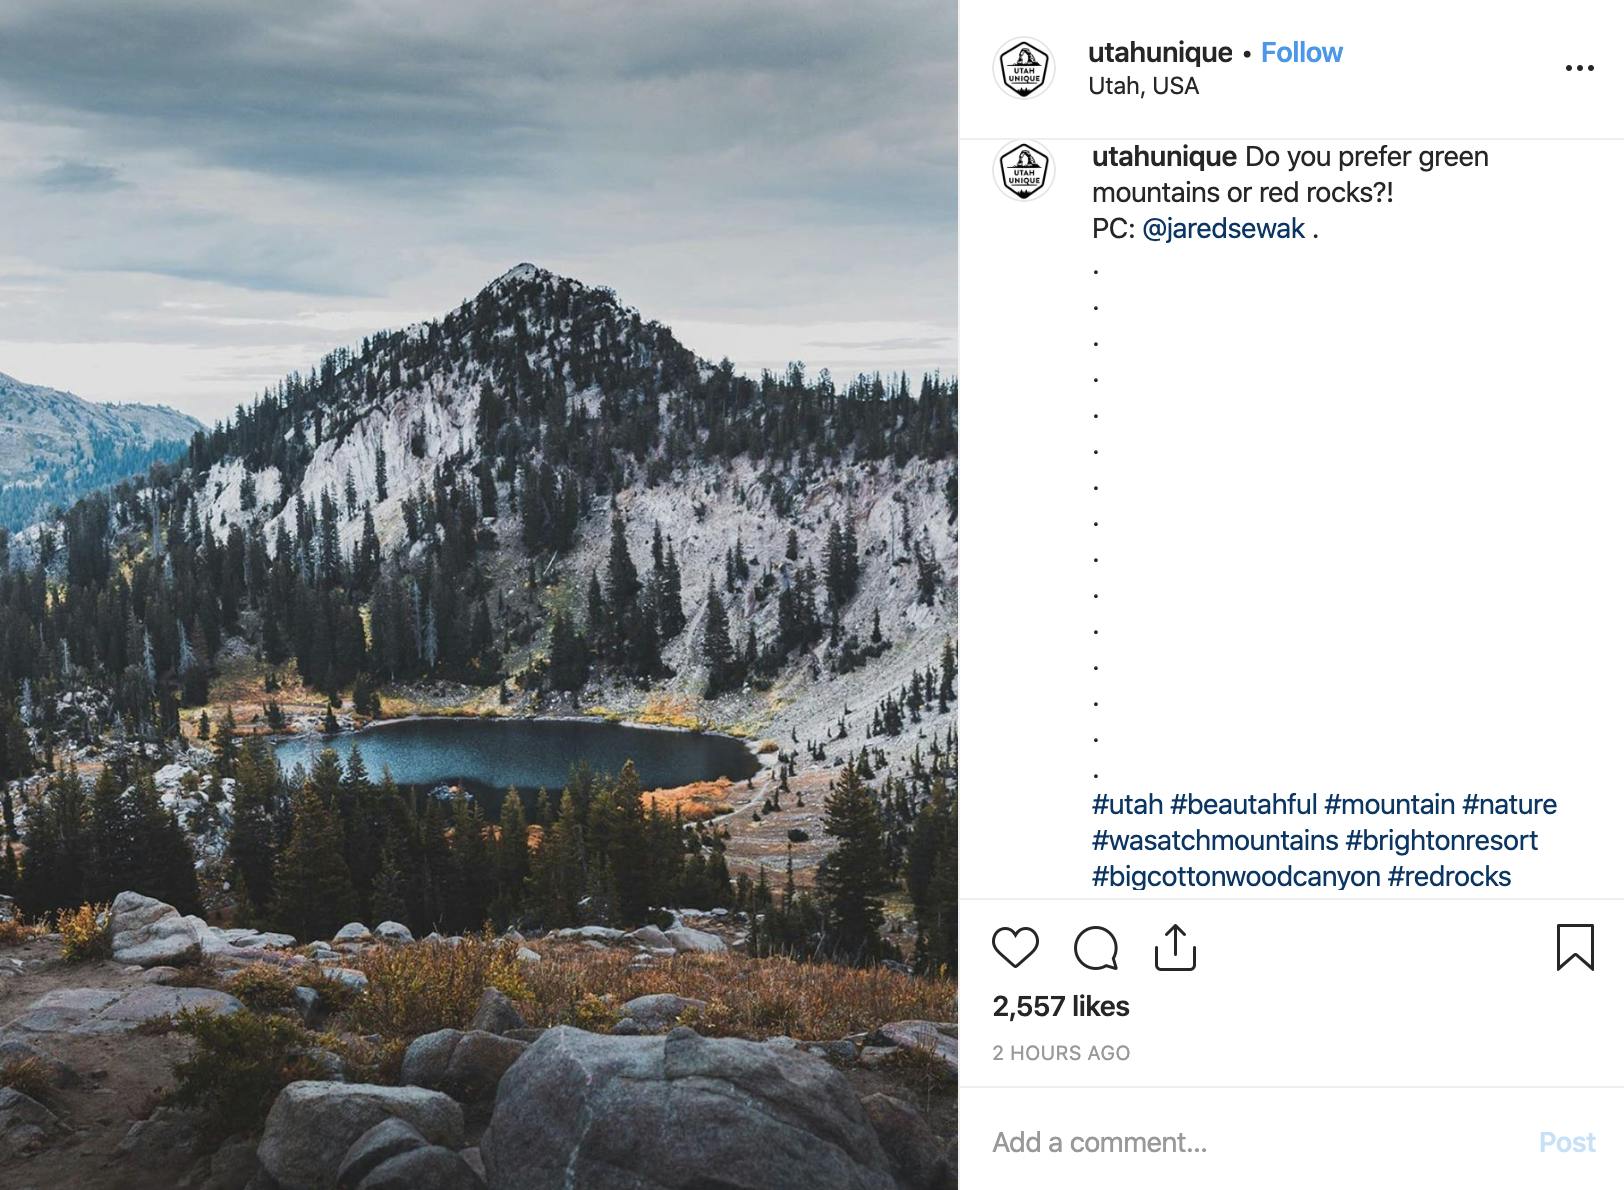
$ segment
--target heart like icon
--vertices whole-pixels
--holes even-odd
[[[992,936],[992,947],[1011,967],[1018,968],[1035,953],[1039,945],[1039,936],[1032,927],[1013,928],[1009,927],[999,927]]]

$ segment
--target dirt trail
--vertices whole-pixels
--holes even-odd
[[[9,968],[11,959],[22,960],[26,969],[19,975],[0,975],[0,1040],[18,1039],[65,1063],[80,1076],[76,1087],[52,1090],[45,1103],[74,1131],[69,1135],[51,1140],[42,1150],[28,1157],[0,1157],[0,1184],[11,1190],[109,1190],[178,1184],[191,1160],[183,1157],[172,1169],[155,1168],[150,1158],[137,1167],[118,1158],[115,1151],[132,1123],[149,1115],[161,1094],[172,1087],[171,1064],[184,1053],[185,1042],[179,1036],[132,1033],[77,1035],[70,1033],[10,1033],[3,1028],[47,992],[76,988],[130,989],[142,985],[141,970],[110,962],[68,963],[60,960],[55,942],[37,940],[0,950],[0,962]]]

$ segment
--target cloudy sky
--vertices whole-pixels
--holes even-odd
[[[252,0],[0,0],[0,372],[95,399],[161,401],[212,421],[285,373],[369,332],[444,313],[520,260],[610,287],[704,355],[758,368],[797,358],[837,373],[955,366],[954,7],[939,0],[884,0],[870,5],[754,0]]]

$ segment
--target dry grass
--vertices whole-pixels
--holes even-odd
[[[414,1037],[444,1028],[468,1028],[485,986],[495,986],[511,997],[523,1013],[530,998],[513,942],[465,940],[454,943],[437,941],[376,948],[361,957],[356,965],[368,976],[368,986],[349,1009],[350,1023],[363,1033],[374,1032],[388,1038]]]
[[[0,948],[20,946],[44,935],[47,931],[44,925],[39,923],[30,924],[16,919],[0,919]]]
[[[892,1019],[956,1020],[956,983],[922,979],[883,969],[859,969],[772,959],[689,955],[644,969],[630,970],[626,951],[596,951],[574,946],[544,946],[540,963],[520,962],[513,943],[466,941],[459,944],[432,942],[377,949],[360,960],[371,984],[349,1014],[352,1027],[394,1038],[415,1036],[441,1028],[467,1028],[485,985],[497,986],[509,996],[529,1024],[540,1027],[566,1024],[606,1032],[619,1017],[614,1007],[637,996],[668,991],[708,1002],[706,1012],[685,1023],[712,1035],[760,1039],[785,1034],[805,1039],[830,1039],[865,1031]]]
[[[644,803],[668,815],[678,809],[685,820],[710,817],[731,812],[733,806],[731,798],[733,783],[724,778],[715,780],[696,782],[674,788],[653,790],[644,794]]]
[[[298,981],[290,970],[268,963],[256,963],[234,973],[223,982],[223,990],[234,996],[249,1008],[256,1011],[268,1011],[292,1006],[293,992]]]
[[[576,1023],[580,1001],[596,995],[615,1005],[644,994],[671,992],[708,1002],[704,1015],[689,1023],[704,1033],[760,1039],[785,1034],[805,1039],[829,1039],[867,1030],[887,1021],[903,1019],[956,1020],[956,984],[949,981],[925,980],[880,968],[863,969],[772,959],[688,955],[641,970],[628,969],[625,953],[550,947],[542,963],[530,965],[525,974],[534,996],[535,1024]]]
[[[681,728],[691,730],[701,730],[710,722],[698,713],[699,701],[695,696],[667,693],[653,693],[648,696],[642,708],[634,717],[636,723]]]
[[[226,706],[230,705],[240,735],[266,733],[269,729],[264,720],[264,705],[271,700],[277,701],[290,720],[299,715],[322,715],[327,704],[325,695],[304,685],[294,665],[288,663],[273,667],[249,657],[233,656],[222,660],[217,675],[210,681],[210,700],[207,708],[186,708],[181,711],[185,737],[195,739],[198,719],[203,709],[207,709],[212,726],[218,727],[224,718]],[[274,667],[280,687],[275,693],[265,691],[265,677]]]

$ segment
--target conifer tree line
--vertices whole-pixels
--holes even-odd
[[[104,766],[94,781],[87,784],[72,764],[54,774],[28,816],[22,839],[25,854],[20,862],[13,844],[15,825],[8,825],[0,855],[0,893],[13,894],[26,913],[36,914],[91,902],[108,902],[123,890],[136,887],[177,907],[183,914],[202,911],[191,840],[172,810],[164,805],[150,773],[116,760]]]
[[[192,821],[193,832],[222,825],[237,919],[309,939],[327,937],[348,920],[404,922],[415,931],[457,933],[493,926],[566,927],[588,922],[645,925],[660,908],[732,906],[734,894],[725,859],[725,836],[645,804],[640,777],[630,761],[613,777],[577,768],[559,791],[539,790],[532,806],[510,789],[493,823],[472,795],[432,796],[372,777],[354,749],[343,764],[334,750],[324,749],[307,774],[284,777],[261,736],[240,739],[221,729],[211,781],[197,792],[203,818],[221,814],[227,802],[222,778],[234,781],[228,822]],[[198,912],[199,892],[189,832],[163,804],[149,772],[125,762],[107,766],[89,787],[71,766],[53,776],[26,820],[21,864],[6,838],[0,892],[14,892],[26,913],[37,914],[110,898],[132,888],[168,901],[184,912]]]
[[[162,800],[149,772],[127,761],[108,764],[88,786],[71,765],[53,776],[27,819],[21,864],[8,834],[0,848],[0,885],[30,916],[108,899],[134,888],[189,913],[201,911],[192,835],[222,828],[236,921],[290,933],[302,940],[329,937],[348,920],[405,922],[416,933],[648,923],[664,908],[733,908],[749,915],[751,952],[869,964],[901,953],[881,936],[883,895],[904,888],[916,906],[915,969],[934,974],[956,967],[956,739],[915,751],[902,772],[865,747],[832,780],[823,823],[835,846],[797,885],[792,846],[809,838],[792,829],[787,882],[776,892],[764,875],[731,877],[724,834],[646,805],[637,771],[629,761],[612,777],[578,767],[559,791],[539,790],[532,808],[510,788],[493,823],[472,796],[435,797],[373,779],[354,749],[344,764],[332,748],[321,752],[309,773],[284,777],[261,736],[239,739],[224,727],[215,735],[216,760],[192,822],[184,826]],[[224,822],[225,778],[234,782],[228,823]]]

